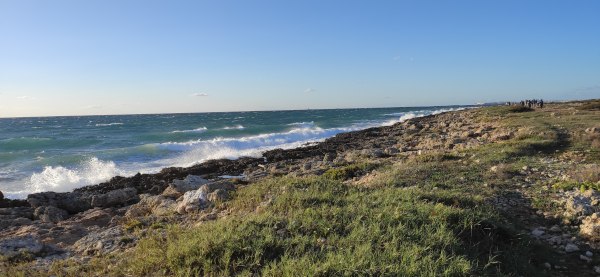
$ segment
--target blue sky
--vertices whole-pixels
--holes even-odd
[[[24,116],[189,112],[323,108],[406,106],[461,104],[531,98],[560,99],[600,98],[600,1],[331,1],[327,0],[267,1],[158,1],[146,0],[60,1],[0,0],[0,117]]]

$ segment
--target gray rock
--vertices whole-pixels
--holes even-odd
[[[372,149],[364,149],[360,152],[363,156],[367,156],[373,158],[379,158],[384,157],[387,155],[381,149],[376,148]]]
[[[44,246],[41,242],[34,238],[30,235],[28,235],[23,237],[13,238],[1,241],[0,242],[0,255],[6,258],[11,259],[15,258],[21,255],[31,255],[36,256],[40,254],[44,250]]]
[[[229,194],[226,190],[220,189],[216,189],[216,190],[208,194],[207,199],[211,202],[221,202],[226,200],[229,198]]]
[[[208,193],[208,189],[207,185],[205,185],[199,189],[186,192],[181,199],[177,205],[176,210],[179,214],[184,214],[200,210],[206,207],[208,203],[207,195]]]
[[[55,223],[63,220],[67,218],[68,217],[68,213],[64,210],[53,206],[43,206],[36,208],[36,209],[34,213],[34,218],[37,219],[41,220],[43,222],[51,222]]]
[[[87,210],[91,208],[90,202],[92,196],[80,193],[65,193],[45,192],[28,195],[27,200],[31,207],[36,208],[44,206],[52,206],[60,208],[72,214],[80,212]]]
[[[593,261],[592,260],[591,258],[583,255],[579,255],[579,258],[584,261],[589,262]]]
[[[181,180],[173,180],[172,184],[171,184],[163,191],[162,195],[168,197],[177,198],[181,196],[185,193],[192,190],[198,190],[201,186],[211,182],[201,177],[194,175],[188,175],[185,179]]]
[[[172,199],[161,195],[157,195],[153,196],[148,194],[141,194],[139,202],[129,208],[125,214],[126,217],[133,217],[146,216],[151,214],[159,216],[163,216],[174,213],[175,209],[176,202]]]
[[[570,243],[568,243],[565,247],[565,251],[568,253],[579,251],[579,247],[577,245]]]
[[[109,223],[113,217],[113,214],[110,213],[110,209],[94,208],[81,213],[75,215],[70,218],[63,223],[83,227],[91,227],[95,226],[104,227],[109,225]]]
[[[389,147],[384,150],[385,154],[390,155],[395,155],[400,153],[400,150],[394,147]]]
[[[86,255],[99,254],[103,254],[112,252],[118,248],[125,235],[125,234],[119,225],[108,229],[106,229],[96,232],[92,232],[83,237],[74,243],[72,247],[71,247],[74,252],[79,253]]]
[[[94,195],[91,200],[91,207],[109,207],[120,206],[125,205],[132,202],[136,202],[140,199],[137,194],[137,190],[134,188],[125,188],[111,191],[104,194]]]
[[[543,235],[544,233],[545,235],[545,231],[538,228],[534,229],[531,233],[534,237],[539,237]]]
[[[321,160],[325,163],[329,162],[333,162],[336,157],[335,153],[326,153],[324,156],[323,160]]]
[[[591,214],[594,212],[594,208],[591,204],[591,198],[581,195],[575,195],[577,196],[572,196],[567,199],[566,203],[566,207],[568,214],[575,216],[586,216]]]
[[[551,227],[550,230],[550,231],[555,232],[561,232],[562,230],[559,226],[555,225]]]

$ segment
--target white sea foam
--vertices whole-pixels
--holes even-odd
[[[199,128],[198,128],[190,130],[177,130],[170,132],[173,133],[194,133],[203,132],[207,130],[207,128],[205,127],[201,127]]]
[[[234,126],[227,126],[221,129],[226,130],[239,130],[244,129],[246,128],[242,125],[238,125]]]
[[[31,193],[47,191],[62,192],[66,192],[82,186],[94,184],[109,180],[110,178],[123,173],[119,170],[114,162],[110,161],[102,161],[94,157],[81,163],[79,167],[72,169],[65,168],[61,166],[54,167],[50,166],[45,167],[43,171],[39,173],[34,173],[30,178],[28,186],[28,192]]]
[[[100,123],[94,125],[97,127],[104,127],[109,126],[124,125],[124,123],[117,122],[115,123]]]

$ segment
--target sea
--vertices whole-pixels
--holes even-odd
[[[273,111],[228,112],[204,113],[49,117],[11,118],[0,118],[0,189],[7,198],[22,199],[31,193],[47,191],[66,192],[83,186],[101,183],[115,176],[131,176],[137,173],[155,173],[166,167],[186,167],[211,159],[225,158],[234,159],[243,156],[259,157],[264,151],[279,148],[295,148],[309,143],[322,141],[339,133],[390,125],[412,118],[467,108],[471,106],[436,106],[432,107],[414,107]]]

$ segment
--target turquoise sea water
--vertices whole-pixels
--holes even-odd
[[[179,114],[92,116],[66,117],[14,118],[0,119],[0,191],[10,198],[24,198],[28,193],[44,191],[64,192],[79,187],[105,181],[116,175],[129,176],[138,172],[152,173],[169,166],[189,166],[209,159],[220,158],[236,158],[242,156],[258,156],[264,151],[276,148],[294,148],[309,142],[321,141],[338,133],[392,124],[409,118],[463,108],[457,106],[445,107],[310,110]]]

